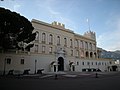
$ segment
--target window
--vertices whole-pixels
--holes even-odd
[[[73,50],[71,50],[71,56],[73,56]]]
[[[90,62],[87,62],[87,65],[90,65]]]
[[[77,62],[77,65],[79,65],[79,62]]]
[[[79,54],[79,50],[76,51],[76,55],[78,58]]]
[[[49,47],[49,53],[52,53],[52,47]]]
[[[72,49],[73,46],[72,39],[70,39],[70,46]]]
[[[91,62],[91,65],[93,65],[93,62]]]
[[[57,36],[57,45],[60,45],[60,36]]]
[[[21,64],[24,64],[24,59],[21,59]]]
[[[84,45],[82,40],[80,43],[80,48],[84,48]]]
[[[81,51],[81,58],[84,58],[84,51]]]
[[[103,61],[102,64],[103,65],[104,65]]]
[[[106,62],[105,65],[106,67]]]
[[[35,40],[38,41],[39,39],[39,32],[37,30],[36,35],[36,36]]]
[[[82,65],[84,65],[84,62],[82,62]]]
[[[112,64],[111,60],[109,63],[110,64]]]
[[[88,44],[89,43],[85,42],[85,49],[88,49]]]
[[[101,65],[101,62],[99,62],[98,65]]]
[[[97,66],[97,61],[96,64]]]
[[[64,45],[66,48],[67,44],[67,40],[68,39],[64,38]]]
[[[35,52],[38,52],[38,45],[35,45]]]
[[[45,46],[42,46],[42,53],[45,53]]]
[[[76,38],[75,43],[75,48],[78,48],[78,40]]]
[[[53,42],[53,36],[54,35],[50,34],[49,39],[49,44],[51,44],[52,46]]]
[[[92,50],[92,44],[90,42],[89,47],[89,49]]]
[[[45,33],[42,33],[42,43],[45,43],[46,35]]]
[[[8,64],[11,64],[11,58],[7,58],[6,61],[7,59],[6,63]]]

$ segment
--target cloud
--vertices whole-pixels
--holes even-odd
[[[62,13],[56,11],[49,7],[48,6],[48,10],[50,14],[51,19],[54,20],[55,20],[66,25],[67,27],[68,28],[72,30],[76,30],[75,23],[70,19],[62,15]]]
[[[114,16],[116,17],[112,18],[106,22],[106,26],[111,28],[107,28],[109,29],[109,31],[102,34],[97,37],[98,46],[99,46],[107,50],[111,50],[109,51],[114,50],[120,50],[120,16],[116,16],[118,17]]]
[[[18,12],[21,7],[20,3],[18,3],[17,1],[7,0],[3,1],[5,2],[0,3],[2,7],[7,8],[5,9],[10,9],[10,10]]]
[[[52,21],[57,21],[61,23],[65,24],[66,28],[68,28],[74,30],[76,29],[75,24],[72,20],[67,17],[66,18],[64,14],[63,16],[64,13],[60,10],[61,11],[56,10],[59,9],[55,7],[57,6],[63,1],[51,0],[47,0],[40,2],[41,1],[37,1],[37,5],[40,11],[41,11],[41,7],[43,9],[45,13],[49,16],[49,20]],[[43,4],[40,4],[41,3]]]

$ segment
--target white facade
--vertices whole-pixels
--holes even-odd
[[[75,33],[74,32],[70,30],[65,28],[65,25],[57,22],[52,22],[54,23],[50,24],[36,20],[32,20],[32,22],[31,22],[34,28],[34,32],[36,32],[37,33],[36,38],[34,42],[34,46],[35,47],[31,48],[30,52],[26,52],[16,51],[12,53],[0,53],[0,62],[1,60],[0,66],[0,70],[1,72],[5,71],[7,73],[8,71],[13,69],[14,70],[17,72],[22,72],[26,69],[30,69],[30,73],[36,73],[38,69],[44,69],[44,72],[48,72],[67,71],[85,71],[86,69],[91,71],[99,69],[102,71],[107,71],[108,69],[107,67],[111,64],[111,60],[107,59],[102,59],[98,58],[99,56],[98,51],[96,45],[96,40],[95,33],[90,31],[85,33],[83,36]]]

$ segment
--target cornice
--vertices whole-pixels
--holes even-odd
[[[61,28],[55,26],[51,24],[47,23],[34,19],[32,19],[31,23],[36,23],[46,26],[56,29],[57,29],[67,32],[74,34],[74,32],[72,30]]]

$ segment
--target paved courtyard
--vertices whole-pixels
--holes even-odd
[[[96,78],[96,73],[88,73],[70,72],[67,72],[63,73],[49,73],[41,75],[26,75],[18,77],[11,77],[13,76],[7,77],[0,77],[0,89],[3,90],[120,90],[120,72],[109,72],[111,73],[105,72],[106,73],[99,72],[98,74],[98,78]],[[54,76],[57,74],[57,77]]]

